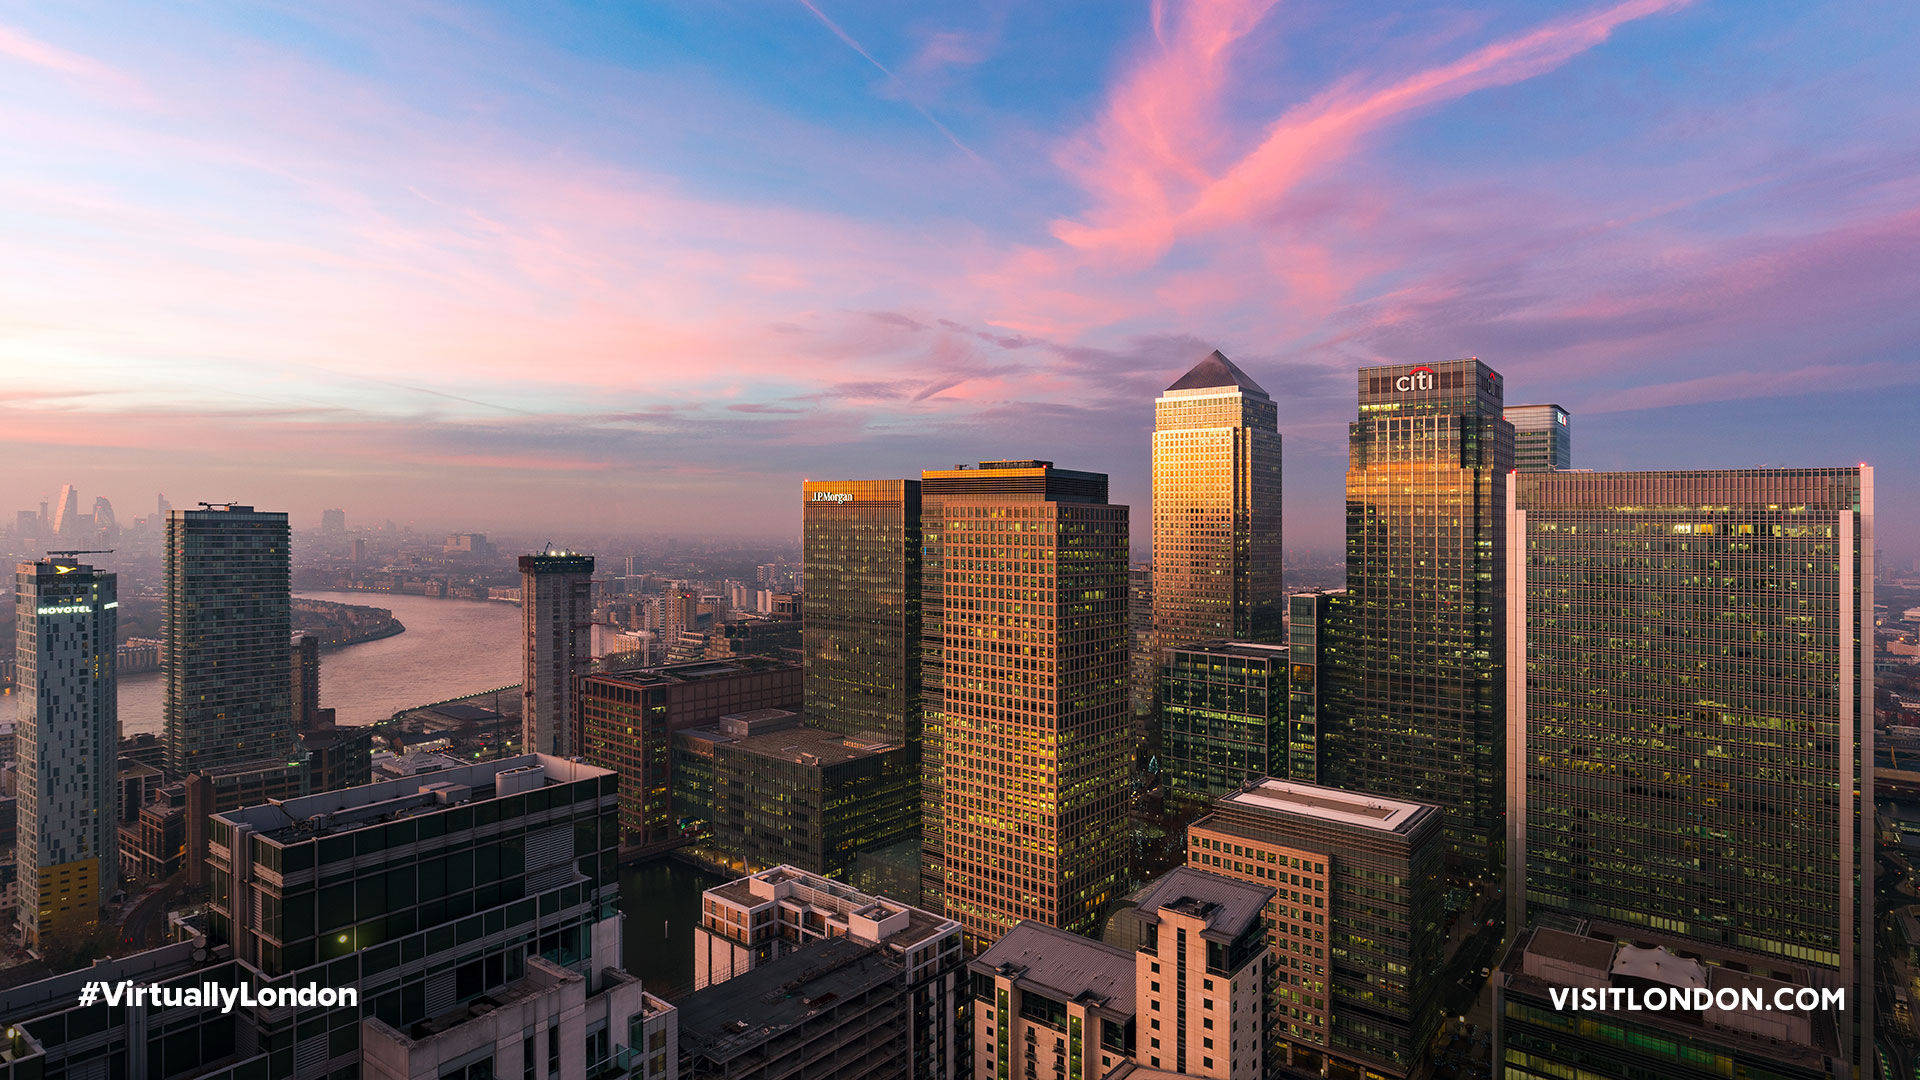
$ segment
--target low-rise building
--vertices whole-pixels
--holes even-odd
[[[1493,975],[1495,1074],[1514,1080],[1544,1080],[1573,1076],[1595,1080],[1629,1080],[1642,1077],[1682,1080],[1748,1076],[1782,1080],[1839,1080],[1855,1073],[1839,1059],[1838,1010],[1818,1007],[1821,992],[1838,988],[1831,972],[1628,927],[1550,914],[1520,931]],[[1700,995],[1708,1007],[1655,1007],[1648,993]],[[1803,998],[1816,1005],[1809,1009],[1776,1007]]]
[[[695,933],[695,988],[702,989],[731,980],[824,940],[843,939],[875,947],[900,961],[903,993],[910,999],[907,1024],[908,1057],[913,1077],[958,1077],[965,1061],[970,1038],[958,1023],[965,999],[961,929],[957,922],[891,899],[857,891],[840,882],[791,866],[778,866],[709,890],[703,895],[701,924]]]
[[[1017,925],[969,964],[973,1012],[973,1077],[977,1080],[1023,1077],[1101,1078],[1118,1075],[1168,1075],[1255,1080],[1265,1074],[1264,1016],[1271,961],[1266,945],[1265,911],[1274,889],[1180,867],[1140,891],[1119,917],[1130,919],[1131,950],[1081,937],[1029,920]]]

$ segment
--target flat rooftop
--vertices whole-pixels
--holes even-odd
[[[1260,923],[1266,904],[1274,897],[1274,888],[1209,873],[1183,866],[1173,869],[1135,895],[1135,916],[1149,923],[1156,923],[1160,910],[1170,910],[1200,918],[1204,923],[1203,937],[1225,943],[1235,940],[1252,925]]]
[[[1198,642],[1168,647],[1169,652],[1197,652],[1260,660],[1284,659],[1290,652],[1288,644],[1275,644],[1219,640],[1215,641]]]
[[[721,1062],[736,1058],[810,1020],[836,1003],[902,977],[902,965],[877,948],[845,939],[823,939],[765,964],[677,1001],[681,1050]]]
[[[1423,815],[1438,814],[1440,809],[1431,805],[1265,777],[1250,787],[1221,798],[1219,804],[1259,811],[1283,813],[1389,832],[1404,832]]]
[[[757,656],[741,656],[720,660],[701,660],[649,667],[626,671],[603,673],[587,676],[592,681],[613,681],[641,686],[696,682],[709,679],[799,668],[796,664],[776,658]]]
[[[819,913],[824,923],[844,925],[847,914],[863,914],[879,917],[881,908],[908,913],[907,925],[882,939],[882,945],[908,947],[954,931],[959,923],[886,896],[864,892],[840,882],[785,864],[708,889],[705,894],[749,910],[771,904],[784,904]]]
[[[532,789],[614,774],[608,770],[551,755],[530,754],[471,764],[292,799],[276,800],[213,816],[228,823],[250,825],[258,836],[285,846],[403,817],[418,816],[452,809],[456,804],[494,798],[501,774],[516,773],[509,783],[526,783]],[[442,785],[468,789],[462,798],[444,802],[434,791]]]
[[[727,746],[739,752],[769,759],[812,766],[831,766],[857,760],[900,748],[899,744],[875,738],[843,735],[801,725],[744,737],[735,737],[715,728],[691,729],[680,734]]]
[[[1594,922],[1575,932],[1534,924],[1524,929],[1498,965],[1496,977],[1507,992],[1548,999],[1554,987],[1689,988],[1756,990],[1769,1002],[1777,989],[1830,985],[1809,967],[1617,924]],[[1681,1036],[1742,1049],[1784,1064],[1813,1067],[1839,1050],[1835,1013],[1710,1008],[1702,1012],[1683,1009],[1621,1013],[1622,1020],[1675,1032]]]
[[[968,965],[972,971],[1009,978],[1018,986],[1064,1002],[1087,1001],[1114,1015],[1131,1018],[1135,1013],[1135,954],[1030,920],[1019,923]]]

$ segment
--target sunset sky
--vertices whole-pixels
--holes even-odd
[[[880,0],[663,0],[583,6],[446,3],[76,3],[0,10],[0,511],[31,506],[69,482],[134,516],[169,498],[251,501],[313,527],[323,506],[435,528],[618,530],[794,535],[801,478],[890,477],[987,457],[1040,457],[1109,473],[1145,537],[1151,398],[1209,349],[1220,347],[1277,398],[1286,448],[1288,547],[1336,547],[1355,367],[1478,355],[1506,376],[1509,402],[1556,401],[1574,413],[1576,466],[1592,468],[1877,464],[1882,548],[1904,558],[1920,547],[1920,87],[1913,70],[1920,11],[1910,0],[1403,4],[989,0],[948,6]]]

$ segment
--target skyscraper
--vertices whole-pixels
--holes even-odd
[[[324,509],[321,516],[321,531],[326,534],[343,534],[346,530],[344,509]]]
[[[290,763],[297,755],[288,650],[291,634],[289,535],[287,515],[236,504],[202,504],[202,509],[172,511],[167,523],[166,602],[163,614],[165,698],[164,736],[168,772],[179,777],[254,762]]]
[[[1503,411],[1504,417],[1514,426],[1514,468],[1521,472],[1562,471],[1572,468],[1570,421],[1568,412],[1556,404],[1507,406]]]
[[[62,487],[51,525],[52,535],[62,538],[71,538],[77,535],[79,527],[79,517],[78,492],[71,483]]]
[[[318,636],[303,632],[295,638],[289,653],[293,726],[297,733],[304,734],[321,726],[320,687],[321,662]]]
[[[938,561],[922,565],[928,593],[938,614],[940,744],[926,768],[944,824],[927,857],[942,860],[944,906],[975,944],[990,942],[1024,918],[1072,931],[1092,933],[1102,908],[1123,887],[1126,858],[1127,730],[1127,508],[1108,504],[1106,475],[1056,469],[1046,461],[992,461],[922,474],[923,511],[939,541]]]
[[[593,556],[550,549],[542,553],[521,556],[523,642],[522,751],[569,757],[578,752],[574,746],[573,683],[576,673],[585,674],[591,657],[591,637]]]
[[[1153,620],[1159,648],[1205,640],[1277,641],[1283,617],[1281,506],[1281,442],[1274,403],[1264,390],[1217,350],[1168,387],[1156,402],[1153,441]]]
[[[846,735],[873,733],[918,752],[920,737],[921,483],[914,479],[803,483],[803,635],[806,720],[812,726]]]
[[[1352,641],[1330,700],[1324,702],[1320,757],[1322,784],[1439,804],[1447,809],[1446,834],[1461,878],[1503,869],[1506,720],[1504,680],[1506,572],[1505,543],[1507,480],[1513,465],[1513,426],[1500,416],[1503,380],[1477,358],[1438,364],[1360,368],[1360,418],[1348,427],[1347,500],[1347,605]]]
[[[101,904],[118,887],[117,776],[118,731],[115,661],[118,604],[115,577],[65,556],[18,564],[16,571],[16,649],[19,686],[17,705],[19,923],[25,944],[38,950],[43,935],[96,922]]]
[[[1841,1034],[1849,1061],[1867,1064],[1871,1045],[1874,866],[1873,753],[1873,470],[1858,468],[1679,472],[1520,474],[1509,502],[1510,616],[1518,629],[1509,641],[1511,813],[1509,919],[1550,910],[1651,930],[1828,971],[1854,1006]]]

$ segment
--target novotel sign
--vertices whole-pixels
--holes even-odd
[[[850,493],[815,491],[811,497],[811,502],[822,502],[844,504],[852,501],[854,496]]]

